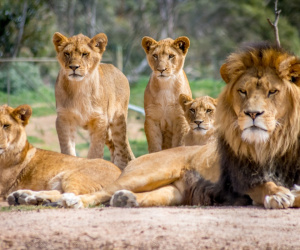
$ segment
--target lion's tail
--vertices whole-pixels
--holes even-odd
[[[228,186],[223,184],[225,182],[221,181],[214,183],[204,179],[197,171],[191,170],[184,173],[183,178],[185,187],[183,205],[199,205],[203,206],[226,205],[231,205],[240,206],[251,205],[252,201],[248,195],[242,195],[232,191]]]

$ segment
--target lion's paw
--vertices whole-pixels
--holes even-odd
[[[298,185],[294,185],[292,190],[291,191],[294,196],[299,196],[300,194],[300,186]]]
[[[66,208],[83,208],[84,206],[80,198],[80,196],[77,196],[73,193],[64,193],[62,196],[62,203],[61,205]]]
[[[130,191],[126,190],[122,190],[115,192],[110,201],[110,206],[117,207],[138,207],[139,205],[136,200],[136,198],[134,194]]]
[[[18,190],[8,195],[7,200],[10,206],[11,205],[15,205],[13,206],[22,205],[37,205],[46,204],[50,202],[49,200],[45,200],[44,198],[39,196],[37,192],[29,190]]]
[[[277,194],[268,196],[265,197],[264,205],[266,209],[286,209],[284,208],[292,207],[295,199],[295,197],[291,192],[287,193],[279,192]]]

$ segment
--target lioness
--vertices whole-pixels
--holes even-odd
[[[26,105],[22,105],[14,109],[6,105],[0,106],[0,196],[5,197],[11,192],[20,189],[27,189],[20,192],[14,192],[8,198],[9,204],[20,204],[21,200],[26,200],[26,204],[37,204],[45,200],[41,195],[38,200],[32,196],[36,191],[43,190],[52,190],[47,193],[49,200],[56,201],[61,199],[61,193],[69,192],[78,194],[86,194],[101,190],[104,187],[116,180],[120,174],[120,169],[110,162],[100,159],[84,159],[36,148],[29,143],[26,136],[25,129],[32,112],[30,106]]]
[[[115,206],[149,206],[191,204],[195,205],[202,204],[212,205],[216,203],[225,204],[248,204],[252,201],[268,208],[300,207],[300,192],[298,187],[292,193],[290,190],[294,184],[300,184],[300,159],[298,153],[300,149],[300,118],[299,114],[300,104],[300,59],[278,48],[264,44],[247,48],[231,55],[223,65],[220,71],[223,78],[227,84],[219,97],[216,112],[216,131],[217,141],[201,146],[179,147],[143,156],[131,161],[117,180],[100,191],[92,194],[69,197],[63,197],[65,206],[74,207],[85,207],[91,204],[99,204],[110,200],[111,204]]]
[[[214,133],[215,133],[214,121],[215,119],[215,111],[217,104],[217,100],[209,96],[202,96],[194,99],[184,94],[180,94],[179,101],[181,106],[184,112],[185,119],[186,119],[189,125],[189,132],[185,135],[184,140],[184,145],[187,146],[199,145],[203,145],[212,141],[215,139]]]
[[[75,134],[77,125],[89,131],[90,139],[90,146],[88,154],[88,158],[103,158],[104,146],[106,144],[110,150],[112,162],[122,169],[125,167],[130,160],[134,159],[128,140],[126,132],[128,104],[130,92],[128,80],[123,73],[112,65],[100,63],[107,44],[107,38],[105,34],[101,33],[95,36],[91,39],[81,34],[68,38],[57,32],[53,37],[53,41],[57,54],[57,58],[61,66],[56,82],[55,91],[57,115],[56,126],[57,132],[62,153],[76,156],[75,147]]]
[[[156,152],[161,150],[179,146],[184,144],[183,136],[188,131],[188,126],[179,103],[179,95],[183,93],[191,97],[192,96],[188,80],[183,69],[184,61],[190,45],[190,40],[186,37],[180,37],[174,40],[169,38],[157,42],[153,39],[145,36],[142,40],[142,45],[146,53],[149,66],[153,70],[144,94],[145,122],[144,127],[147,140],[149,153]]]

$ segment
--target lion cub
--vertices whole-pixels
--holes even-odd
[[[181,106],[184,112],[185,117],[190,127],[189,132],[185,136],[184,140],[185,146],[203,145],[214,140],[215,138],[214,134],[215,130],[214,125],[215,115],[215,111],[217,104],[217,100],[208,96],[204,96],[193,99],[187,95],[181,94],[179,100]]]
[[[100,64],[101,59],[107,44],[107,36],[103,33],[98,34],[91,39],[81,34],[68,38],[57,32],[53,37],[53,41],[57,54],[57,58],[61,66],[56,83],[55,90],[56,104],[57,114],[56,127],[60,144],[61,152],[65,154],[76,155],[75,148],[75,136],[76,128],[79,126],[89,131],[90,139],[90,146],[88,154],[88,158],[103,158],[104,145],[107,145],[111,154],[111,161],[120,168],[123,169],[134,156],[131,150],[126,133],[127,129],[127,116],[130,91],[129,84],[127,79],[122,72],[110,64]]]
[[[185,59],[190,43],[188,37],[180,37],[174,40],[169,38],[159,41],[158,42],[149,37],[142,38],[142,46],[146,52],[148,63],[152,70],[152,73],[144,94],[144,106],[146,115],[144,126],[148,144],[148,149],[149,153],[155,152],[166,149],[183,145],[184,141],[183,138],[188,129],[188,125],[185,119],[179,103],[179,95],[183,93],[189,96],[192,96],[188,80],[183,69]]]

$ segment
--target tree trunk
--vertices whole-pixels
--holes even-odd
[[[16,46],[15,45],[14,51],[12,57],[14,58],[16,57],[18,53],[20,48],[21,42],[23,36],[25,23],[27,14],[27,9],[28,7],[27,0],[24,0],[22,15],[21,23],[20,24],[20,28],[18,34]]]

